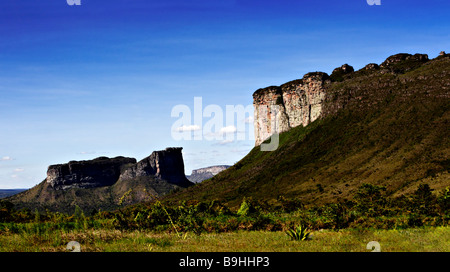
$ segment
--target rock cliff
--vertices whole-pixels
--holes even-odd
[[[191,175],[186,177],[192,182],[197,183],[204,181],[202,180],[205,180],[211,178],[219,173],[224,170],[225,170],[231,166],[225,165],[216,165],[218,166],[213,166],[197,169],[192,171]]]
[[[120,176],[121,170],[124,165],[136,163],[136,159],[132,158],[118,157],[114,158],[100,157],[93,160],[85,161],[71,161],[65,164],[52,165],[48,167],[46,182],[53,188],[57,190],[75,188],[87,188],[109,186],[115,183]]]
[[[305,126],[317,119],[320,115],[322,110],[322,106],[325,96],[325,86],[329,81],[329,77],[326,73],[320,72],[315,72],[304,75],[302,79],[289,82],[279,86],[273,86],[257,90],[253,95],[255,139],[255,145],[259,145],[273,134],[273,129],[276,128],[278,133],[284,132],[294,127],[301,125]],[[273,106],[279,106],[276,112]]]
[[[181,153],[182,147],[176,148],[172,147],[165,150],[155,151],[149,156],[142,160],[136,163],[136,159],[132,158],[119,157],[113,158],[102,157],[87,161],[73,161],[63,164],[52,165],[48,167],[47,176],[47,182],[53,189],[60,190],[75,188],[87,188],[107,186],[111,186],[119,180],[130,180],[139,177],[150,176],[167,181],[167,182],[181,186],[188,186],[191,184],[184,174],[184,167],[183,156]]]
[[[184,173],[184,164],[182,154],[182,148],[166,148],[165,150],[159,151],[155,151],[149,156],[138,162],[133,158],[118,157],[114,158],[100,157],[92,160],[84,161],[71,161],[65,164],[52,165],[48,167],[46,182],[55,190],[63,190],[73,188],[89,188],[106,186],[110,186],[114,184],[119,180],[125,181],[140,177],[145,177],[150,176],[159,179],[184,187],[191,185]]]
[[[168,181],[170,183],[185,187],[191,184],[186,177],[184,171],[184,164],[182,154],[182,148],[166,148],[165,150],[159,151],[155,151],[149,156],[135,164],[125,169],[119,177],[120,180],[130,180],[138,177],[147,176],[151,176]]]
[[[46,179],[32,188],[7,198],[18,207],[23,208],[69,212],[73,212],[75,206],[81,207],[85,212],[94,209],[111,210],[124,205],[142,202],[161,197],[173,191],[193,185],[186,177],[184,173],[184,164],[182,154],[182,148],[169,148],[159,151],[155,151],[149,156],[138,162],[134,158],[118,157],[113,158],[101,157],[92,160],[78,161],[72,161],[68,163],[49,166]]]
[[[280,133],[284,132],[300,125],[305,126],[319,118],[335,112],[340,109],[344,108],[349,101],[361,101],[361,97],[352,96],[352,93],[344,94],[341,91],[338,96],[332,90],[339,83],[355,74],[359,76],[365,73],[370,73],[376,70],[383,74],[403,74],[420,66],[429,61],[427,54],[413,54],[415,55],[401,53],[389,57],[380,65],[373,63],[367,65],[359,71],[354,71],[352,66],[345,64],[333,70],[331,75],[321,72],[314,72],[305,74],[302,79],[295,80],[284,84],[280,86],[272,86],[260,89],[254,92],[253,96],[254,114],[255,144],[257,146],[267,139],[275,132]],[[447,56],[443,52],[441,56]]]

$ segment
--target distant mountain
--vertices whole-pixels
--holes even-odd
[[[19,193],[25,191],[29,189],[0,189],[0,199],[3,198],[5,198]]]
[[[197,169],[192,171],[191,175],[187,176],[186,176],[191,182],[195,183],[199,183],[216,175],[222,171],[232,166],[226,165],[216,165],[218,166],[213,166]]]
[[[372,63],[357,71],[348,65],[336,68],[331,75],[319,72],[309,73],[302,78],[282,85],[257,90],[253,95],[255,111],[254,121],[256,145],[252,151],[236,164],[208,180],[177,193],[166,197],[166,201],[212,200],[216,199],[232,207],[237,207],[245,196],[269,202],[281,196],[290,199],[297,199],[306,204],[316,205],[351,200],[361,185],[366,183],[386,187],[387,197],[395,197],[411,194],[422,183],[427,184],[437,193],[450,185],[450,139],[449,135],[450,115],[450,54],[442,53],[432,60],[423,54],[397,54],[389,57],[380,65]],[[271,142],[271,123],[277,123],[282,132],[279,136],[279,145],[274,151],[262,152],[259,144]],[[272,105],[278,105],[280,110],[275,116],[267,110]]]
[[[189,187],[194,184],[186,178],[184,171],[184,165],[181,148],[168,148],[161,151],[155,151],[149,156],[138,162],[133,158],[118,157],[114,158],[100,157],[92,160],[82,161],[72,161],[68,163],[49,166],[46,179],[35,187],[8,198],[17,208],[33,208],[47,209],[55,211],[72,212],[77,205],[84,210],[100,209],[107,210],[116,208],[123,204],[130,204],[153,199],[159,197],[177,189]]]

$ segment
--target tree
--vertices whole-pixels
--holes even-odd
[[[364,183],[366,184],[361,185],[358,190],[355,197],[357,201],[357,206],[360,211],[366,213],[371,216],[375,216],[382,212],[387,201],[386,200],[382,192],[387,190],[385,186],[380,186]]]
[[[414,193],[412,197],[412,206],[415,212],[425,215],[435,215],[436,213],[436,206],[437,202],[436,201],[436,196],[431,192],[433,191],[428,184],[420,184],[417,189]]]

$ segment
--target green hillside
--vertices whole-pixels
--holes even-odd
[[[307,204],[320,204],[334,202],[352,198],[363,183],[386,186],[386,195],[392,197],[411,194],[422,183],[426,183],[437,192],[450,185],[449,165],[450,143],[449,139],[450,101],[450,58],[447,54],[426,62],[403,61],[393,64],[386,69],[364,69],[344,75],[340,75],[339,80],[331,81],[327,88],[327,98],[324,111],[327,117],[316,121],[305,127],[297,127],[280,135],[280,144],[277,150],[272,152],[263,152],[257,147],[235,165],[212,178],[189,188],[173,194],[165,198],[167,202],[189,200],[203,201],[216,199],[233,207],[237,207],[245,196],[260,200],[270,201],[282,196],[288,199],[298,199]]]

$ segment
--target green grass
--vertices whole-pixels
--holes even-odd
[[[185,239],[177,237],[174,233],[164,232],[104,230],[96,230],[90,229],[82,231],[54,231],[45,235],[4,233],[0,235],[0,252],[61,252],[66,251],[67,242],[76,241],[80,243],[82,252],[367,252],[366,246],[369,241],[378,241],[382,252],[450,252],[450,227],[427,227],[420,228],[397,230],[363,230],[349,229],[336,231],[328,230],[312,231],[313,239],[305,241],[293,241],[282,231],[273,232],[261,231],[240,231],[224,233],[210,233],[198,235],[189,232]]]

